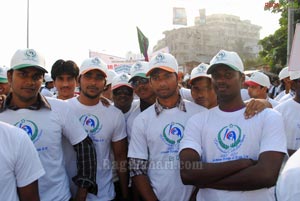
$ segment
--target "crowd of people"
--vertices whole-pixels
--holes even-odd
[[[61,201],[82,200],[120,201],[124,200],[141,201],[171,200],[186,201],[250,200],[273,201],[297,200],[300,193],[300,187],[296,177],[300,176],[300,117],[300,72],[292,72],[286,67],[281,70],[278,81],[271,83],[269,77],[262,72],[254,72],[249,77],[245,75],[243,62],[236,52],[221,50],[212,58],[209,64],[202,63],[195,67],[188,76],[180,72],[176,58],[170,53],[157,53],[149,62],[139,61],[133,64],[129,72],[117,73],[98,57],[86,58],[79,67],[74,61],[59,59],[53,64],[50,73],[45,67],[45,58],[39,51],[32,49],[18,49],[12,57],[10,67],[0,67],[0,91],[1,95],[0,124],[0,183],[4,187],[0,191],[0,197],[6,200],[57,200]]]

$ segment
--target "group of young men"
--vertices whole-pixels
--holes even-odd
[[[56,98],[46,98],[40,94],[40,88],[46,71],[44,58],[38,51],[31,49],[21,49],[13,55],[10,68],[7,73],[7,79],[11,89],[1,109],[0,116],[2,134],[0,158],[4,162],[0,167],[1,183],[10,185],[0,191],[0,196],[13,200],[62,200],[140,200],[275,200],[275,185],[284,159],[290,151],[298,149],[293,140],[299,141],[298,135],[287,139],[286,130],[289,114],[285,120],[280,113],[265,106],[269,100],[252,100],[248,103],[242,101],[241,88],[245,81],[243,62],[236,52],[221,50],[214,56],[209,65],[203,63],[193,69],[190,81],[192,102],[183,98],[178,79],[178,64],[175,57],[167,53],[159,53],[148,62],[137,62],[132,66],[130,75],[125,74],[115,75],[111,80],[107,65],[97,57],[85,59],[79,68],[74,61],[57,60],[52,66],[51,76],[58,93]],[[296,97],[289,101],[299,105],[300,97],[299,74],[294,74]],[[247,84],[254,89],[254,83],[260,75],[253,75]],[[107,97],[112,99],[114,105],[101,94],[110,90]],[[113,169],[116,170],[118,181],[114,186]],[[74,94],[75,86],[79,86],[79,95]],[[287,147],[287,142],[294,143],[292,148]],[[298,119],[293,123],[295,130]],[[134,101],[134,94],[139,98]],[[30,138],[26,138],[25,131]]]

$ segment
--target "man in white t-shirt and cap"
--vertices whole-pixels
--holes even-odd
[[[293,97],[294,96],[294,92],[291,87],[291,82],[289,73],[288,69],[288,65],[287,67],[284,67],[279,73],[279,75],[278,75],[281,82],[280,89],[282,85],[283,86],[285,87],[282,90],[274,99],[275,100],[279,102],[284,102],[284,101],[289,99]]]
[[[77,193],[76,200],[85,200],[87,193],[97,193],[96,174],[96,153],[92,142],[76,118],[71,108],[63,101],[51,98],[47,99],[39,93],[44,76],[47,71],[45,68],[45,59],[41,53],[33,49],[20,49],[16,51],[11,60],[11,67],[8,73],[8,80],[11,86],[11,92],[6,99],[0,113],[0,120],[16,126],[25,130],[33,142],[38,152],[46,174],[40,178],[38,183],[41,200],[57,200],[68,201],[71,197],[68,181],[63,161],[62,140],[63,135],[71,143],[76,151],[78,171],[73,179],[74,183],[79,187]]]
[[[137,101],[134,101],[133,89],[129,81],[131,77],[129,74],[125,73],[120,73],[113,78],[112,83],[112,88],[111,86],[112,92],[112,96],[114,104],[114,106],[121,110],[123,112],[126,121],[130,114],[137,104]]]
[[[153,104],[154,104],[156,99],[156,95],[153,90],[150,84],[149,77],[145,75],[148,72],[149,68],[149,62],[141,61],[137,61],[139,62],[134,63],[131,68],[130,70],[131,78],[129,79],[129,83],[130,83],[134,91],[134,92],[139,98],[136,105],[131,112],[127,120],[127,129],[128,139],[130,142],[130,137],[132,129],[133,122],[136,116],[149,107]]]
[[[191,94],[193,98],[195,103],[203,106],[209,109],[213,107],[217,106],[217,96],[213,88],[212,84],[211,75],[207,75],[207,70],[209,65],[204,63],[200,63],[197,67],[193,68],[189,82],[191,86]]]
[[[141,113],[134,120],[132,129],[128,155],[130,168],[130,175],[141,196],[146,200],[179,200],[184,201],[189,200],[194,186],[185,185],[181,182],[179,171],[180,171],[178,153],[179,145],[181,141],[185,136],[184,132],[185,124],[188,118],[197,113],[207,109],[189,101],[182,99],[178,90],[178,65],[177,61],[173,55],[166,53],[159,53],[151,59],[149,63],[149,69],[146,76],[150,76],[150,83],[157,97],[156,102]]]
[[[78,82],[80,92],[79,96],[67,100],[68,103],[74,111],[78,123],[79,121],[93,142],[97,153],[97,173],[98,195],[88,194],[87,200],[103,201],[114,200],[115,198],[115,192],[113,182],[111,153],[113,153],[116,162],[117,172],[119,177],[122,193],[122,198],[127,199],[128,197],[128,182],[127,159],[127,144],[126,127],[124,117],[121,111],[110,105],[104,105],[100,100],[100,96],[106,84],[107,70],[107,64],[97,57],[93,57],[84,60],[80,67]]]
[[[299,114],[300,108],[300,72],[298,71],[290,71],[290,77],[292,86],[295,90],[295,97],[285,101],[281,103],[276,107],[274,109],[280,112],[283,117],[285,125],[286,136],[287,140],[287,146],[289,155],[291,155],[295,152],[300,148],[300,132],[299,128],[300,122],[300,112]]]
[[[267,108],[255,116],[250,119],[244,119],[245,104],[241,97],[241,85],[244,81],[244,67],[242,61],[236,52],[232,52],[224,50],[220,50],[212,59],[207,73],[212,75],[213,86],[218,96],[218,101],[219,105],[209,110],[195,115],[188,120],[185,130],[185,136],[180,144],[181,175],[182,181],[186,184],[194,185],[200,188],[197,197],[198,200],[208,201],[215,200],[213,201],[226,200],[230,201],[239,200],[248,201],[252,200],[261,201],[272,201],[275,199],[274,194],[274,186],[276,182],[283,159],[286,153],[286,144],[283,121],[281,115],[277,112],[271,109]]]
[[[253,72],[250,77],[246,82],[245,80],[245,85],[248,86],[248,94],[249,94],[251,98],[264,99],[265,99],[268,101],[269,101],[273,108],[279,104],[280,103],[272,99],[268,96],[268,89],[269,89],[271,84],[270,81],[269,77],[262,72],[256,71],[258,72]]]
[[[0,95],[4,95],[7,96],[10,91],[10,86],[7,79],[7,73],[8,67],[2,66],[0,66]]]

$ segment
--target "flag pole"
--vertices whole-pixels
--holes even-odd
[[[29,0],[27,0],[27,43],[26,47],[29,48]]]

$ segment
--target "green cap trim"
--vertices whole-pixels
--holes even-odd
[[[31,64],[22,64],[15,66],[11,69],[17,70],[29,67],[34,67],[39,69],[45,72],[46,73],[48,73],[48,71],[44,68],[43,67]]]
[[[230,64],[222,63],[218,63],[214,64],[208,68],[207,73],[207,74],[211,74],[214,68],[219,65],[222,64],[227,66],[231,68],[236,71],[243,73],[243,72],[240,71],[240,69]]]
[[[8,83],[8,79],[6,78],[0,78],[0,83]]]
[[[130,82],[133,78],[138,77],[146,78],[149,79],[148,75],[147,77],[145,73],[138,73],[134,75],[134,76],[130,78],[128,82]]]

